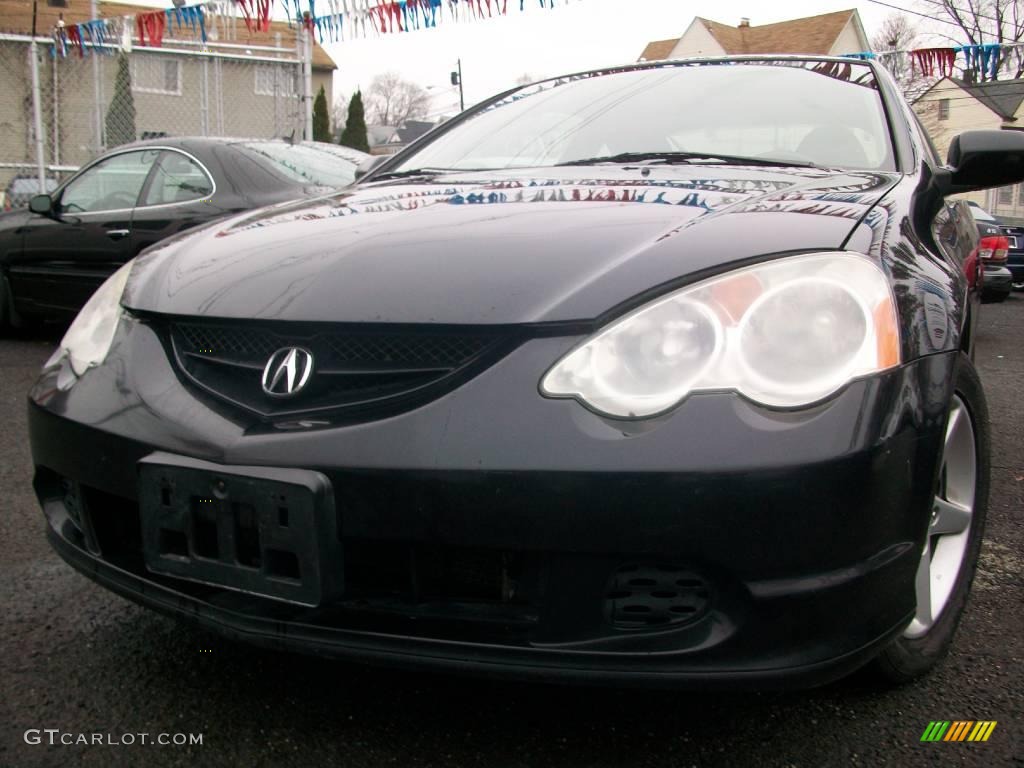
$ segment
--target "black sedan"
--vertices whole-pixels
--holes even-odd
[[[966,205],[946,195],[1024,179],[1024,134],[976,131],[957,137],[943,166],[884,68],[839,58],[749,58],[636,65],[557,78],[500,94],[429,134],[343,192],[227,219],[151,249],[109,279],[78,316],[30,394],[29,419],[37,491],[54,549],[87,577],[137,602],[252,643],[382,663],[537,678],[680,686],[823,683],[870,662],[884,681],[904,681],[925,673],[948,649],[968,595],[982,536],[990,481],[986,400],[972,362],[978,235]]]
[[[311,142],[294,144],[284,141],[201,138],[164,138],[127,145],[100,156],[50,194],[33,197],[30,208],[0,215],[0,329],[38,319],[70,320],[103,281],[143,249],[163,239],[226,214],[282,202],[344,186],[354,181],[357,166],[367,155],[356,150]]]

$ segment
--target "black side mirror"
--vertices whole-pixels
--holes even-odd
[[[943,187],[943,194],[953,194],[1009,185],[1024,181],[1024,132],[997,130],[967,131],[953,138],[948,152],[947,163],[949,175]]]
[[[53,200],[51,196],[46,194],[32,196],[29,202],[29,210],[34,213],[48,216],[52,215],[54,211],[53,206]]]
[[[392,157],[389,155],[372,155],[364,160],[357,166],[355,173],[355,179],[358,180],[364,177],[371,171]]]

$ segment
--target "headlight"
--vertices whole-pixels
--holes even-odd
[[[122,312],[120,301],[132,267],[133,262],[129,261],[106,280],[87,302],[72,323],[61,341],[60,348],[54,357],[67,354],[74,374],[82,376],[89,368],[100,364],[104,361],[112,343]]]
[[[766,406],[792,408],[813,404],[832,394],[854,378],[894,367],[901,361],[895,304],[886,275],[867,257],[849,253],[826,253],[791,257],[742,269],[676,291],[628,314],[572,350],[545,375],[540,385],[544,396],[577,398],[598,412],[617,417],[646,417],[668,410],[694,392],[732,390]]]

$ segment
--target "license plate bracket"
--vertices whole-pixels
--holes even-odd
[[[151,572],[302,605],[317,606],[342,594],[343,571],[332,488],[328,479],[316,471],[248,466],[229,466],[157,452],[138,461],[138,493],[145,563]]]

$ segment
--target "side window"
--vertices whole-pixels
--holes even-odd
[[[135,207],[141,190],[149,172],[159,153],[155,150],[141,150],[119,154],[100,161],[73,179],[63,190],[60,201],[61,209],[69,213],[95,212]]]
[[[154,205],[192,201],[210,196],[213,192],[213,184],[206,172],[195,162],[185,155],[174,151],[164,151],[154,172],[142,205]]]

